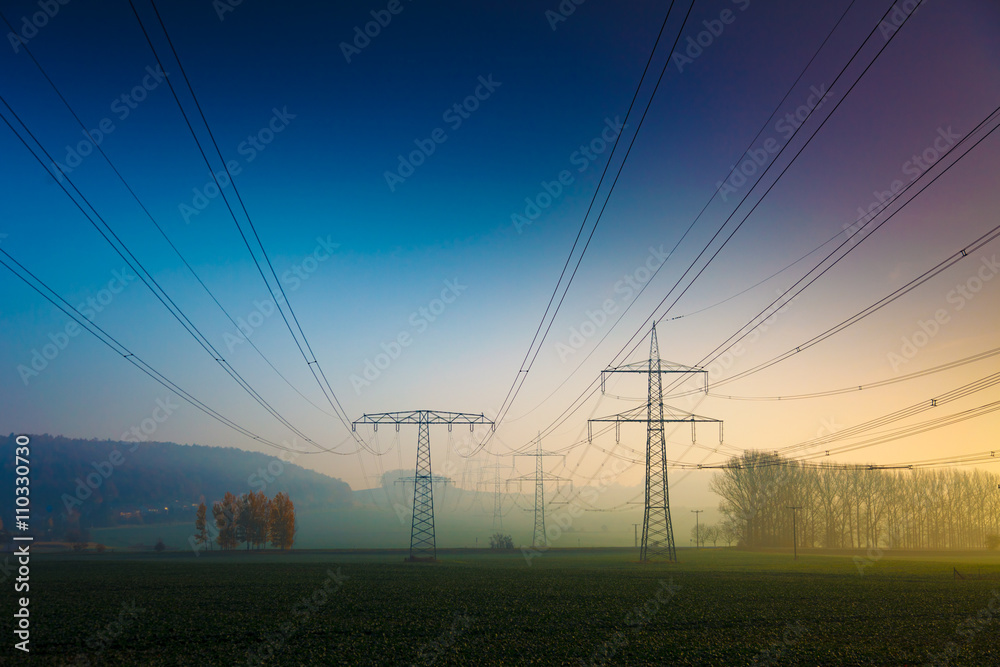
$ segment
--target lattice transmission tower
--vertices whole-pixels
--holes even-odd
[[[524,475],[510,479],[507,483],[514,482],[533,481],[535,485],[534,504],[534,524],[532,540],[532,547],[547,546],[547,535],[545,525],[545,511],[544,484],[545,480],[561,483],[569,483],[572,490],[572,482],[569,478],[561,477],[552,473],[546,473],[543,469],[543,458],[547,456],[559,456],[565,458],[564,454],[543,451],[541,445],[541,435],[536,440],[536,450],[533,452],[515,453],[514,456],[530,456],[536,459],[534,475]]]
[[[513,470],[510,465],[504,465],[498,462],[483,467],[484,471],[494,470],[493,479],[485,479],[479,482],[479,486],[487,485],[488,487],[492,487],[493,501],[493,508],[492,531],[494,534],[503,530],[503,503],[505,493],[503,489],[503,483],[506,476],[501,471]]]
[[[663,406],[661,376],[666,373],[689,374],[704,373],[707,393],[707,373],[704,369],[673,364],[660,359],[655,324],[651,332],[650,356],[648,360],[606,369],[601,373],[601,386],[603,394],[606,374],[617,373],[648,373],[647,403],[619,414],[601,418],[588,420],[588,438],[592,439],[591,423],[596,422],[615,422],[616,442],[620,440],[620,424],[637,422],[647,424],[644,513],[639,562],[662,560],[676,562],[677,558],[670,511],[664,424],[690,422],[692,431],[692,443],[696,438],[695,424],[699,422],[719,423],[720,443],[722,439],[722,421]]]
[[[493,421],[485,418],[483,414],[458,413],[423,410],[417,411],[364,414],[362,418],[352,423],[352,429],[356,429],[357,424],[372,424],[377,431],[378,424],[395,424],[397,431],[401,424],[418,424],[418,434],[415,473],[414,477],[400,480],[414,483],[413,510],[408,561],[436,561],[436,544],[433,499],[433,486],[434,482],[449,481],[433,477],[431,467],[430,424],[447,424],[449,432],[454,424],[468,424],[471,432],[477,424],[488,424],[495,426]]]

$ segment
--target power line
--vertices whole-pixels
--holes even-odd
[[[151,213],[104,150],[100,143],[93,143],[93,145],[143,212],[191,274],[235,328],[239,329],[237,322],[210,289]],[[26,44],[22,43],[21,46],[42,75],[84,132],[87,132],[87,127],[57,86]],[[258,347],[248,335],[245,339],[255,351],[288,386],[311,405],[325,414],[332,416],[314,403],[297,388],[290,381]],[[0,10],[0,19],[13,31],[13,27]]]
[[[765,192],[760,199],[754,206],[747,214],[744,218],[740,225],[742,225],[750,214],[754,213],[753,212],[760,203],[773,188],[777,182],[787,171],[795,160],[801,153],[805,148],[811,141],[819,131],[825,124],[827,120],[831,117],[833,113],[835,113],[838,107],[854,88],[864,75],[871,67],[880,54],[882,53],[887,46],[888,44],[888,40],[885,45],[881,48],[872,60],[865,68],[864,70],[854,83],[851,86],[847,92],[838,103],[831,112],[827,115],[826,119],[824,119],[820,125],[810,138],[806,140],[805,144],[803,145],[789,163],[781,173],[782,174],[779,174],[777,178]],[[583,403],[582,401],[586,398],[593,395],[597,388],[593,388],[595,383],[596,383],[596,379],[595,381],[591,383],[590,387],[588,387],[588,389],[584,391],[580,398],[579,398],[564,411],[550,426],[546,428],[544,432],[550,432],[552,428],[556,428],[559,424],[564,423],[566,419],[568,419],[570,415],[581,407]],[[713,259],[718,255],[722,248],[722,246],[720,246],[709,260],[709,262],[704,265],[700,271],[699,271],[688,285],[688,287],[683,291],[686,291],[701,274],[712,260]],[[914,197],[918,195],[932,183],[941,175],[948,169],[952,166],[966,154],[970,151],[965,151],[967,152],[958,158],[950,165],[944,171],[940,173],[936,176],[926,185],[919,191],[914,195]],[[683,294],[683,292],[682,292],[667,309],[661,317],[654,321],[661,321],[666,315],[669,311],[677,302]],[[874,28],[871,33],[870,33],[868,37],[859,49],[856,51],[854,56],[852,56],[851,60],[848,64],[849,67],[850,63],[851,62],[853,62],[854,59],[857,55],[860,50],[864,45],[871,37],[874,32]],[[986,117],[988,118],[982,122],[976,129],[969,133],[963,141],[963,142],[983,125],[989,117]],[[733,231],[726,240],[723,244],[723,247],[730,240],[735,233],[736,230],[733,230]],[[971,150],[977,146],[981,141],[985,139],[988,134],[982,138],[973,145],[969,150]],[[668,297],[669,299],[669,292],[667,296],[667,297],[664,298],[657,307],[657,310],[666,300]],[[870,233],[860,240],[862,240],[862,241],[869,235],[871,234]],[[751,191],[756,188],[756,183],[751,190]],[[886,220],[882,220],[884,221],[879,225],[884,224]],[[635,338],[634,334],[632,338],[629,342],[631,342],[631,340]],[[841,73],[842,75],[844,70],[842,70]],[[844,255],[848,254],[846,252],[845,251]],[[838,80],[840,77],[840,75],[838,75]],[[744,200],[747,199],[745,195]],[[739,205],[737,205],[737,210],[739,207]],[[681,283],[679,279],[678,284]],[[616,360],[618,357],[618,355],[616,355]],[[891,39],[892,35],[890,38],[890,42],[892,40]],[[748,191],[747,196],[750,194]],[[830,269],[829,268],[828,266],[826,270]],[[629,343],[626,343],[626,348],[628,344]],[[912,198],[908,201],[912,201]],[[904,207],[907,204],[903,204]],[[891,215],[895,215],[895,211],[894,213]],[[656,309],[654,309],[654,314],[656,310]],[[847,65],[846,67],[845,65],[845,71],[846,69]],[[759,181],[761,179],[758,179],[758,183]],[[850,252],[850,248],[849,250],[847,252]],[[836,83],[836,80],[833,82]],[[742,204],[742,201],[739,203]],[[711,241],[708,243],[711,244]],[[822,265],[822,262],[819,264]],[[893,36],[896,34],[895,32]],[[841,256],[842,260],[843,256]],[[693,267],[694,263],[692,263]],[[809,275],[807,272],[807,276]],[[808,284],[811,284],[812,280],[811,282]],[[673,289],[671,289],[672,293]],[[696,260],[694,261],[697,261],[697,257]],[[787,294],[787,290],[786,293],[784,294]],[[638,345],[638,343],[635,344]],[[633,349],[635,349],[634,346]],[[996,129],[995,127],[994,130]],[[856,231],[855,234],[857,233]],[[825,269],[824,272],[825,274]],[[683,275],[682,278],[683,280]],[[676,284],[675,287],[676,289]],[[648,322],[648,317],[647,320]],[[621,354],[620,352],[619,355]]]
[[[233,368],[148,271],[139,259],[133,254],[68,175],[57,166],[62,176],[62,180],[46,167],[46,163],[14,127],[4,114],[0,113],[2,120],[97,231],[160,302],[205,351],[259,404],[280,422],[299,437],[320,449],[323,449],[280,414]],[[0,94],[0,101],[52,164],[57,163],[4,97]],[[66,182],[92,213],[93,217],[70,192],[62,181]],[[96,223],[95,218],[103,225],[104,229]]]
[[[862,233],[880,215],[900,197],[924,177],[931,172],[933,168],[927,170],[885,201],[872,218],[850,236],[828,255],[813,269],[785,291],[746,324],[707,355],[698,363],[709,363],[746,337],[769,317],[768,310],[780,301],[786,303],[797,296],[824,275],[874,233],[894,217],[970,152],[1000,127],[999,123],[980,138],[950,164],[943,168],[894,211],[886,216],[863,236],[798,289],[789,298],[789,293],[805,281],[811,273],[836,254],[841,248],[850,243],[855,236]],[[919,282],[913,281],[912,286],[908,285],[906,291],[916,287],[946,268],[945,263],[959,260],[967,255],[969,249],[964,249],[958,253],[961,257],[953,256],[924,275]],[[972,130],[945,152],[941,160],[967,141],[993,117],[1000,111],[999,105]],[[976,248],[997,236],[994,230],[986,235],[986,241],[976,241]],[[907,292],[896,291],[892,300]],[[875,311],[873,310],[864,314],[860,319]],[[940,160],[934,166],[940,165]]]
[[[994,357],[1000,353],[1000,348],[994,348],[987,351],[961,359],[924,370],[918,371],[894,378],[832,390],[784,396],[739,396],[718,394],[710,392],[706,395],[715,398],[743,401],[790,401],[833,396],[879,388],[924,377]],[[690,394],[676,394],[665,398],[684,396]]]
[[[679,295],[659,319],[655,317],[655,312],[666,302],[703,255],[708,251],[714,241],[768,172],[811,116],[815,109],[812,109],[768,166],[761,173],[731,213],[669,291],[620,350],[612,359],[609,365],[613,364],[619,359],[627,357],[637,349],[641,341],[635,339],[642,334],[651,319],[656,324],[662,320],[683,294]],[[684,290],[685,293],[738,230],[757,206],[767,195],[778,181],[787,171],[823,125],[821,124],[804,144],[754,206],[696,275]],[[550,424],[542,431],[545,435],[562,423],[596,392],[596,379]],[[881,19],[857,48],[831,84],[832,89],[854,61],[888,15],[893,10],[891,5]],[[848,91],[843,96],[831,112],[827,115],[827,119],[832,115],[895,36],[899,33],[898,28],[888,39]]]
[[[554,396],[583,366],[617,326],[666,264],[721,191],[723,186],[735,172],[738,166],[766,129],[800,82],[802,78],[846,17],[856,0],[852,0],[847,7],[772,111],[730,169],[725,178],[720,180],[714,191],[671,249],[667,254],[667,259],[653,271],[648,281],[644,283],[630,303],[626,306],[615,321],[570,374],[546,397],[518,419],[528,415]],[[804,260],[838,237],[839,233],[820,246],[759,282],[717,303],[670,319],[679,319],[697,314],[723,304],[744,294],[765,283]],[[795,136],[794,132],[789,140]]]
[[[964,398],[974,393],[988,389],[1000,384],[1000,371],[961,386],[948,392],[849,428],[840,430],[830,434],[781,448],[775,451],[782,453],[814,448],[858,435],[865,432],[912,416]]]
[[[597,218],[546,328],[539,340],[538,335],[542,328],[584,230],[618,146],[622,133],[618,134],[581,224],[574,242],[538,327],[516,377],[498,411],[497,424],[501,423],[520,390],[548,334],[592,239],[633,145],[668,65],[670,61],[668,57],[665,61],[655,86],[646,105],[636,131],[620,164]],[[627,123],[644,82],[675,3],[670,4],[627,111],[623,126]],[[670,52],[675,49],[692,10],[696,0],[692,0]],[[480,451],[490,441],[489,435],[473,453]],[[525,363],[530,355],[531,360],[525,369]],[[533,347],[537,339],[538,345]]]
[[[154,1],[150,0],[152,7],[180,71],[227,176],[252,232],[298,331],[297,335],[258,259],[221,185],[171,81],[166,77],[166,82],[204,161],[251,256],[257,269],[275,302],[276,307],[325,397],[338,418],[360,447],[372,453],[377,454],[355,431],[349,428],[350,419],[337,398],[312,350],[262,243],[255,226],[238,190],[236,183],[223,156],[206,117]],[[133,0],[129,0],[130,6],[149,47],[162,71],[163,63],[137,10]]]
[[[171,381],[144,361],[110,334],[84,316],[65,299],[7,252],[0,247],[0,252],[8,261],[0,259],[0,263],[19,279],[38,293],[47,301],[124,359],[157,382],[212,418],[226,426],[258,442],[281,450],[303,454],[314,453],[298,451],[271,441],[225,417]],[[11,264],[15,265],[22,273],[18,272]]]

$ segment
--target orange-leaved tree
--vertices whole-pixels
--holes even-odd
[[[206,544],[209,540],[207,530],[207,508],[203,500],[199,506],[197,511],[195,525],[196,532],[195,535],[195,542],[198,544]]]
[[[270,502],[269,521],[269,532],[272,545],[281,549],[286,549],[291,547],[294,541],[295,527],[295,517],[294,506],[287,493],[277,493]]]
[[[263,491],[249,493],[246,497],[245,508],[249,516],[246,526],[246,532],[245,539],[257,549],[265,547],[268,540],[271,501],[267,497]]]
[[[234,549],[238,544],[236,533],[236,521],[239,510],[237,498],[230,492],[226,492],[222,501],[213,502],[213,515],[218,531],[217,541],[222,549]]]

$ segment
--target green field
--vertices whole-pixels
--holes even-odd
[[[679,551],[679,564],[639,565],[633,551],[553,550],[533,558],[529,567],[520,552],[500,555],[474,551],[443,552],[438,563],[406,564],[401,553],[302,552],[287,554],[173,554],[35,555],[31,564],[31,660],[14,650],[11,633],[0,655],[2,664],[61,665],[213,665],[262,664],[487,665],[926,665],[1000,665],[1000,579],[955,580],[952,567],[987,577],[1000,572],[1000,558],[994,555],[913,557],[895,553],[848,556],[769,554],[707,549]],[[2,596],[4,618],[14,613],[14,593]]]

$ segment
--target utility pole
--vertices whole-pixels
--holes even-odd
[[[637,549],[638,547],[638,534],[637,529],[640,524],[636,523],[633,523],[634,531],[634,539],[635,543],[634,545]]]
[[[696,548],[700,548],[700,531],[699,522],[700,514],[705,510],[692,510],[690,511],[696,514]]]
[[[394,424],[398,432],[400,424],[418,424],[418,435],[415,474],[413,478],[397,480],[401,482],[412,482],[414,486],[410,547],[408,561],[436,561],[436,545],[433,500],[433,482],[448,481],[432,477],[431,466],[430,433],[429,428],[431,424],[447,424],[449,432],[454,424],[468,424],[471,432],[476,424],[489,424],[495,428],[494,422],[485,418],[483,414],[455,413],[423,410],[416,411],[364,414],[362,418],[352,423],[352,430],[356,430],[357,423],[372,424],[377,432],[378,424]]]
[[[617,373],[635,373],[648,374],[647,404],[616,415],[588,420],[588,439],[592,439],[592,422],[611,422],[615,424],[616,442],[620,441],[620,424],[634,422],[645,423],[647,427],[644,514],[640,562],[649,562],[656,559],[677,560],[670,513],[664,423],[690,422],[692,431],[692,442],[695,442],[695,423],[700,422],[719,423],[720,443],[722,439],[722,421],[705,417],[664,406],[662,398],[662,373],[689,375],[703,373],[707,392],[708,374],[704,369],[673,364],[660,359],[655,324],[651,332],[650,355],[649,360],[606,369],[601,374],[601,388],[603,394],[606,374]]]
[[[787,507],[793,511],[793,559],[797,561],[797,538],[796,515],[796,511],[803,508],[800,506],[789,506]]]
[[[572,483],[570,479],[543,472],[543,457],[550,456],[560,456],[564,458],[565,455],[552,452],[544,452],[541,447],[541,434],[536,440],[536,452],[517,452],[513,456],[531,456],[536,458],[535,471],[533,475],[524,475],[508,480],[508,484],[512,482],[534,481],[535,485],[534,510],[534,524],[532,540],[532,547],[547,546],[545,520],[544,481],[569,482],[572,490]]]

